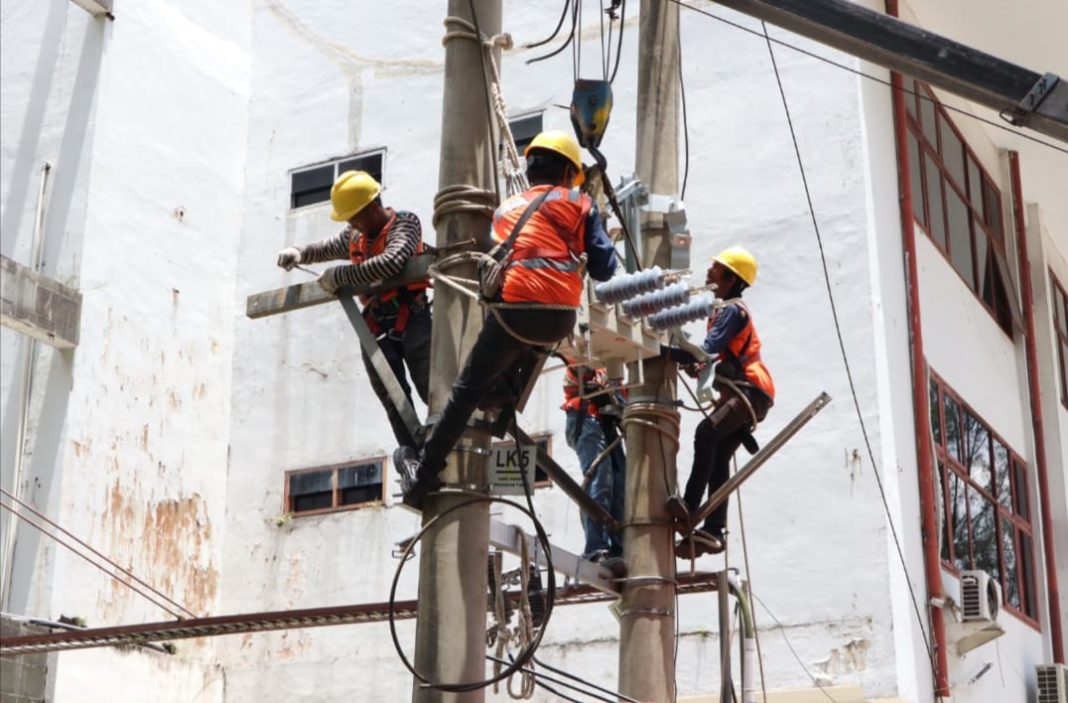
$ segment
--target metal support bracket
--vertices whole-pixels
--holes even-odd
[[[565,574],[591,586],[604,593],[617,596],[621,593],[612,574],[607,568],[551,544],[553,567],[555,571]],[[527,542],[527,552],[543,567],[549,567],[540,544],[535,537],[525,532],[517,526],[505,524],[491,518],[489,526],[489,543],[493,546],[514,555],[522,555],[522,542]]]
[[[1045,98],[1049,95],[1060,80],[1056,74],[1048,72],[1042,75],[1014,109],[1002,111],[1001,117],[1015,126],[1025,126],[1033,113],[1042,103]]]
[[[338,298],[358,338],[363,351],[371,361],[371,365],[387,392],[387,397],[381,400],[391,403],[397,410],[405,425],[409,436],[405,438],[407,445],[416,447],[422,444],[423,428],[416,413],[379,346],[375,337],[369,328],[354,300],[346,295]]]

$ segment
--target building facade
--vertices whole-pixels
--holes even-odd
[[[247,295],[306,280],[273,265],[278,248],[335,235],[326,198],[335,174],[354,165],[380,174],[385,204],[417,213],[429,243],[443,116],[443,5],[258,0],[251,3],[116,3],[113,22],[61,0],[30,4],[2,1],[2,254],[29,262],[42,161],[51,162],[42,232],[43,273],[82,291],[81,339],[73,352],[36,347],[18,496],[201,616],[384,601],[397,563],[393,544],[418,530],[418,518],[398,506],[389,426],[370,389],[354,336],[338,305],[326,305],[255,321],[244,316]],[[756,436],[764,442],[823,390],[835,399],[743,488],[745,563],[738,500],[732,501],[728,555],[698,560],[702,571],[737,566],[752,582],[769,701],[797,688],[819,699],[933,701],[936,675],[924,641],[929,637],[921,483],[934,486],[939,573],[946,597],[946,677],[952,701],[1034,701],[1034,666],[1054,661],[1046,535],[1053,534],[1059,582],[1068,582],[1068,201],[1063,197],[1068,155],[975,120],[990,112],[906,78],[905,112],[896,116],[886,71],[771,27],[771,36],[845,66],[849,71],[775,43],[774,54],[793,122],[819,233],[814,230],[765,39],[682,8],[682,67],[686,105],[682,164],[694,270],[726,245],[743,244],[761,261],[758,281],[747,295],[777,387],[777,403]],[[55,700],[408,700],[412,681],[390,646],[388,627],[375,624],[179,641],[177,654],[99,649],[50,655],[49,696]],[[172,617],[23,524],[17,530],[3,610],[48,619],[78,615],[94,626],[162,620]],[[1068,10],[1051,1],[1009,10],[997,4],[918,0],[900,5],[900,17],[1040,72],[1068,75],[1065,59],[1050,48]],[[523,48],[555,27],[558,4],[506,2],[503,25],[515,44],[501,56],[502,86],[517,140],[544,128],[566,128],[574,71],[570,51],[530,65],[546,48]],[[611,689],[618,671],[618,625],[607,606],[594,604],[556,609],[538,657]],[[694,594],[678,600],[677,686],[681,699],[712,700],[719,687],[716,598]],[[638,3],[627,7],[611,124],[602,146],[614,179],[634,171]],[[987,571],[1001,587],[1000,638],[958,656],[955,610],[965,569]],[[24,339],[5,327],[0,334],[4,489],[13,490],[20,381],[29,351]],[[579,464],[563,438],[561,372],[544,373],[522,417],[526,432],[545,437],[555,459],[577,477]],[[578,510],[558,489],[543,487],[534,502],[554,543],[577,554],[584,540]],[[581,77],[604,72],[597,7],[583,9]],[[1050,528],[1046,530],[1029,378],[1040,390]],[[912,341],[922,340],[929,418],[916,419]],[[684,412],[677,466],[686,478],[698,414]],[[709,3],[695,5],[759,33],[760,23]],[[1033,317],[1036,365],[1027,364],[1027,318]],[[400,583],[400,598],[416,596],[415,568]],[[1017,152],[1023,190],[1014,188],[1008,151]],[[900,132],[909,157],[900,170],[894,138]],[[415,624],[401,623],[398,633],[411,650]],[[1029,277],[1034,305],[1023,305],[1024,276]],[[932,461],[916,459],[924,441]]]

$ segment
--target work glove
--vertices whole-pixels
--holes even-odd
[[[334,295],[341,285],[338,274],[342,266],[334,266],[323,271],[318,277],[316,281],[322,290],[330,295]]]
[[[295,266],[301,263],[302,259],[301,251],[296,247],[290,246],[284,248],[279,251],[277,259],[277,265],[287,271],[291,271]]]
[[[694,379],[698,378],[703,370],[706,366],[706,364],[694,362],[696,363],[691,363],[680,365],[680,369],[684,371],[689,376]]]

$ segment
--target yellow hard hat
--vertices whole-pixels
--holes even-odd
[[[331,189],[331,200],[332,206],[331,219],[341,222],[347,221],[357,214],[378,197],[381,191],[381,186],[371,175],[363,171],[346,171],[339,175]]]
[[[554,152],[563,156],[574,165],[578,173],[572,185],[577,186],[581,185],[585,179],[581,157],[580,147],[576,139],[569,133],[563,130],[549,130],[538,134],[525,149],[524,156],[529,156],[532,150],[541,149]]]
[[[712,258],[712,262],[719,262],[741,278],[748,285],[752,285],[756,279],[758,266],[756,258],[752,254],[742,247],[731,247],[723,250]]]

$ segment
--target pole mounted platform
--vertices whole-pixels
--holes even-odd
[[[1010,122],[1068,142],[1068,81],[1049,73],[1041,74],[848,0],[715,0],[720,4],[891,70],[907,74],[999,112]]]

